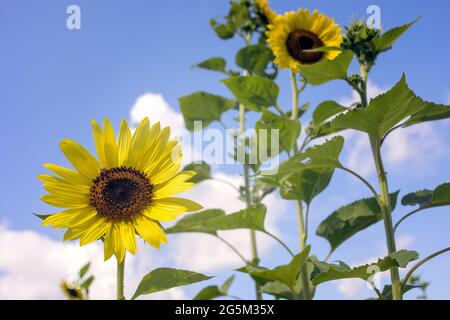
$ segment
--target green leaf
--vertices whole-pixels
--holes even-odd
[[[87,290],[85,291],[89,291],[89,289],[91,285],[95,279],[94,276],[90,276],[90,277],[81,283],[81,288]]]
[[[166,229],[165,232],[168,233],[181,233],[190,232],[207,233],[215,235],[216,234],[216,229],[203,225],[202,222],[209,219],[225,216],[225,211],[218,209],[211,209],[199,212],[190,214],[181,219],[172,227]]]
[[[311,140],[313,140],[330,135],[336,133],[343,131],[345,129],[340,129],[336,128],[331,125],[331,121],[324,122],[319,124],[315,124],[312,120],[306,130],[307,134]]]
[[[79,271],[79,277],[80,279],[84,277],[89,270],[91,263],[89,262],[85,264]]]
[[[422,205],[428,203],[430,203],[433,197],[433,191],[424,189],[425,190],[422,190],[410,193],[404,196],[401,201],[402,205],[407,206],[411,206]]]
[[[217,23],[215,19],[211,19],[210,21],[210,25],[213,29],[218,37],[225,40],[233,37],[236,31],[236,30],[232,25],[228,23],[222,24]]]
[[[322,123],[332,117],[349,109],[341,105],[334,101],[328,100],[329,101],[325,101],[318,105],[314,111],[312,116],[314,123],[318,124]]]
[[[383,34],[378,38],[374,39],[373,42],[374,46],[377,51],[385,51],[390,49],[399,37],[403,35],[403,33],[407,31],[418,19],[417,19],[412,22],[399,27],[394,28],[389,30]]]
[[[245,229],[249,229],[261,231],[265,231],[264,224],[266,213],[266,207],[263,205],[258,205],[237,212],[205,220],[201,222],[205,227],[210,228],[214,230],[224,230]]]
[[[197,92],[179,99],[180,109],[183,115],[187,130],[194,131],[194,121],[201,121],[202,128],[206,127],[214,121],[220,121],[222,114],[235,106],[235,101],[216,95],[211,94],[204,92]]]
[[[386,271],[396,267],[405,268],[409,262],[417,259],[419,255],[414,251],[400,250],[402,251],[395,252],[379,260],[375,263],[368,264],[352,268],[340,261],[338,264],[330,264],[312,259],[311,261],[316,267],[312,275],[312,282],[316,285],[326,282],[335,280],[353,278],[358,278],[363,280],[367,280],[374,276],[375,273]]]
[[[444,183],[435,188],[433,191],[429,190],[423,190],[407,194],[402,199],[402,204],[412,206],[419,205],[421,209],[425,209],[430,208],[450,205],[450,183]]]
[[[407,85],[404,74],[400,81],[388,92],[379,96],[372,100],[367,108],[362,108],[354,109],[336,117],[332,122],[333,127],[344,129],[353,129],[365,132],[374,137],[380,139],[396,125],[406,118],[427,107],[430,104],[417,97],[414,93]]]
[[[229,286],[230,287],[234,280],[235,276],[233,275],[227,279],[221,287],[215,286],[217,285],[209,286],[201,290],[193,299],[194,300],[211,300],[219,297],[223,297],[228,295]]]
[[[206,60],[196,65],[197,67],[209,70],[214,71],[225,73],[226,73],[226,60],[220,57],[213,57],[211,58]]]
[[[272,281],[278,281],[284,284],[289,287],[293,291],[295,291],[295,287],[297,280],[298,276],[306,261],[309,255],[310,250],[310,246],[307,246],[302,252],[293,257],[290,263],[286,265],[280,266],[272,270],[265,270],[261,271],[251,272],[252,275],[265,279]]]
[[[135,293],[132,298],[133,300],[142,295],[153,293],[170,289],[176,287],[188,285],[202,281],[207,280],[213,277],[208,276],[198,273],[186,270],[182,270],[169,268],[159,268],[152,271],[143,277]]]
[[[356,201],[335,211],[324,220],[320,224],[317,229],[316,234],[328,240],[332,251],[333,251],[344,242],[360,231],[382,220],[383,218],[381,210],[376,199],[374,197]],[[392,211],[395,209],[399,192],[400,191],[390,194],[390,199]]]
[[[277,84],[271,80],[258,76],[235,76],[221,81],[228,87],[228,88],[239,102],[249,109],[255,111],[261,111],[263,106],[264,107],[276,106],[279,92],[279,88]]]
[[[430,121],[441,120],[450,118],[450,106],[428,103],[427,107],[416,113],[411,116],[403,125],[403,127],[406,127],[417,124]]]
[[[41,220],[45,220],[47,218],[51,216],[51,214],[46,215],[42,214],[32,213],[33,215],[41,219]]]
[[[275,298],[280,299],[295,300],[296,298],[295,294],[292,291],[288,286],[283,283],[279,281],[270,281],[261,286],[260,288],[261,292],[274,296]]]
[[[333,175],[335,168],[342,167],[338,159],[343,147],[344,140],[341,136],[337,136],[332,139],[325,142],[324,144],[315,146],[308,149],[303,153],[293,157],[281,164],[276,174],[269,176],[265,176],[261,179],[266,183],[276,185],[280,187],[280,193],[282,198],[292,200],[302,200],[309,204],[312,202],[313,198],[322,192],[329,184]]]
[[[196,175],[189,180],[188,181],[188,182],[197,183],[195,184],[202,182],[206,180],[211,179],[211,169],[210,165],[203,161],[200,163],[193,163],[186,165],[183,169],[183,171],[195,171]]]
[[[333,60],[325,60],[321,62],[315,64],[307,65],[300,66],[300,71],[303,76],[310,84],[315,85],[319,85],[330,81],[339,79],[344,80],[347,76],[347,71],[353,59],[353,53],[350,51],[343,51],[338,57]]]
[[[256,135],[258,142],[258,146],[262,146],[261,145],[259,130],[267,130],[267,138],[264,142],[268,148],[271,148],[272,143],[271,138],[271,130],[279,130],[279,136],[277,137],[282,149],[287,152],[290,152],[293,148],[300,134],[301,130],[301,126],[299,121],[290,119],[286,119],[277,115],[273,113],[268,110],[264,110],[261,117],[259,121],[257,121],[255,127],[256,131]],[[277,155],[272,153],[270,149],[266,153],[264,149],[262,154],[266,154],[270,157]]]
[[[269,64],[273,59],[273,54],[270,48],[264,45],[258,44],[256,45],[251,45],[243,48],[239,50],[236,56],[236,65],[247,71],[251,74],[259,75],[264,77],[267,76],[266,71]]]

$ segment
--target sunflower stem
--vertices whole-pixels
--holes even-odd
[[[291,70],[290,74],[292,94],[292,105],[291,120],[297,120],[299,115],[299,91],[297,83],[296,73]],[[298,226],[299,238],[299,242],[300,250],[302,250],[306,247],[307,243],[307,237],[303,212],[302,202],[299,199],[296,204],[297,206]],[[303,296],[304,300],[310,300],[311,298],[310,288],[307,270],[305,265],[302,269],[300,275],[303,287]],[[294,145],[294,153],[299,153],[297,142]],[[302,91],[304,88],[302,86]]]
[[[244,163],[243,167],[245,200],[246,206],[247,208],[251,207],[252,203],[251,195],[250,190],[250,180],[249,167],[247,163],[247,159],[244,159]],[[255,230],[250,230],[250,235],[251,257],[251,262],[257,264],[259,259],[258,256],[256,237],[256,233]],[[245,106],[241,103],[239,106],[239,113],[240,133],[245,145]],[[260,290],[260,286],[255,282],[255,291],[257,300],[262,300],[262,295]],[[247,77],[248,73],[247,70],[244,70],[243,74]],[[250,44],[246,40],[246,45]]]
[[[125,256],[122,261],[122,262],[117,261],[117,300],[125,300],[124,291],[124,278],[125,260]]]
[[[387,248],[389,254],[396,252],[396,244],[391,213],[392,209],[390,202],[390,199],[387,178],[382,159],[381,152],[381,140],[375,137],[369,137],[372,152],[378,176],[380,191],[381,195],[377,198],[380,206],[384,222]],[[397,267],[390,270],[392,290],[392,296],[393,300],[402,300],[401,284],[399,271]],[[361,87],[361,103],[363,108],[367,108],[368,104],[367,89],[368,76],[370,68],[363,64],[360,64],[360,71],[362,80]]]

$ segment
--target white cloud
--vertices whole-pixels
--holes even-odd
[[[160,121],[163,127],[170,126],[172,130],[180,130],[184,128],[184,123],[182,115],[172,109],[161,94],[157,93],[145,93],[137,98],[130,111],[131,122],[135,125],[147,116],[152,123]]]

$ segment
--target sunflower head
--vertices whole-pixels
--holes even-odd
[[[339,55],[339,51],[315,52],[307,51],[324,46],[329,47],[340,47],[342,40],[342,30],[332,19],[323,15],[316,10],[311,13],[306,9],[300,9],[296,12],[288,12],[281,16],[277,16],[270,26],[267,35],[268,39],[267,41],[275,56],[275,62],[281,68],[291,68],[294,72],[298,72],[300,65],[314,64],[326,59],[331,60]]]
[[[76,286],[72,285],[65,281],[62,281],[60,287],[64,295],[70,300],[85,300],[86,298],[86,294],[83,289],[79,288]]]
[[[360,62],[368,65],[372,65],[374,63],[379,52],[375,48],[373,42],[375,39],[380,37],[381,33],[379,29],[372,28],[363,21],[355,21],[349,27],[345,27],[346,31],[342,44],[342,48],[346,50],[350,50],[354,52]]]
[[[157,248],[168,241],[159,222],[175,220],[181,213],[200,210],[201,206],[191,200],[173,197],[191,188],[194,184],[188,181],[196,174],[192,171],[179,172],[181,164],[181,149],[176,139],[170,140],[170,128],[161,128],[159,122],[151,126],[148,119],[141,120],[133,135],[126,121],[122,121],[117,139],[110,121],[105,119],[103,129],[96,121],[92,122],[93,135],[98,158],[90,154],[83,146],[72,140],[66,139],[61,142],[60,147],[74,169],[67,168],[52,164],[43,165],[54,174],[44,174],[37,177],[44,182],[43,187],[49,192],[40,199],[47,203],[63,210],[44,219],[43,224],[58,228],[67,228],[64,240],[80,239],[80,244],[84,245],[100,239],[104,239],[104,249],[105,261],[114,254],[119,262],[123,260],[126,250],[133,254],[137,252],[136,235],[140,236],[147,243]]]

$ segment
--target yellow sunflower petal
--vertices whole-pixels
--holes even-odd
[[[142,157],[143,154],[147,151],[150,133],[149,120],[146,118],[140,122],[132,138],[132,139],[127,159],[125,162],[125,165],[139,170],[144,169],[137,165]]]
[[[54,228],[63,228],[74,227],[82,224],[92,218],[96,215],[96,211],[92,208],[86,207],[87,208],[76,209],[72,209],[64,211],[59,213],[53,214],[46,218],[41,224],[44,226],[51,226]]]
[[[179,198],[167,198],[163,199],[160,199],[153,202],[151,207],[147,208],[144,212],[145,215],[150,218],[155,220],[164,222],[173,220],[177,218],[181,213],[188,212],[197,211],[203,208],[202,206],[195,202],[190,200]]]
[[[114,253],[114,244],[115,244],[113,228],[114,223],[109,224],[109,225],[105,234],[104,245],[104,259],[105,261],[112,257],[112,256]]]
[[[139,235],[148,243],[154,247],[159,249],[161,243],[167,243],[167,239],[164,232],[160,226],[153,220],[143,215],[136,215],[133,219],[133,223],[136,230]]]
[[[105,157],[107,164],[107,168],[112,168],[117,167],[118,163],[118,153],[116,140],[114,130],[110,121],[106,118],[104,120],[104,149]]]
[[[136,234],[135,229],[131,221],[124,221],[122,227],[122,231],[124,238],[124,242],[126,250],[127,250],[134,255],[136,254],[137,250]]]
[[[89,203],[89,195],[87,194],[83,196],[85,197],[67,196],[58,195],[52,194],[48,194],[41,197],[41,200],[50,205],[61,208],[69,208],[73,209],[86,207]]]
[[[94,120],[91,120],[92,132],[97,153],[97,155],[102,166],[107,167],[107,163],[105,155],[105,148],[104,150],[105,139],[103,131],[99,124]]]
[[[155,186],[154,193],[154,199],[160,199],[170,197],[179,193],[185,192],[191,188],[195,184],[190,182],[185,182],[197,174],[193,171],[186,171],[180,173],[176,176],[170,180],[164,183]]]
[[[100,165],[96,159],[82,146],[76,142],[68,139],[64,139],[60,144],[60,147],[66,157],[79,172],[86,177],[90,179],[94,179],[98,175],[100,171]]]
[[[44,164],[44,167],[53,172],[65,180],[73,182],[75,184],[77,184],[90,187],[92,183],[91,179],[88,178],[84,176],[78,172],[74,170],[60,166],[55,164],[51,164],[47,163],[48,164]]]
[[[118,164],[119,166],[123,165],[127,157],[131,143],[132,137],[130,129],[126,121],[122,120],[120,128],[118,143]]]
[[[96,222],[89,227],[83,234],[80,239],[80,246],[83,246],[90,243],[100,239],[106,233],[108,225],[108,223],[105,218],[99,218]]]

